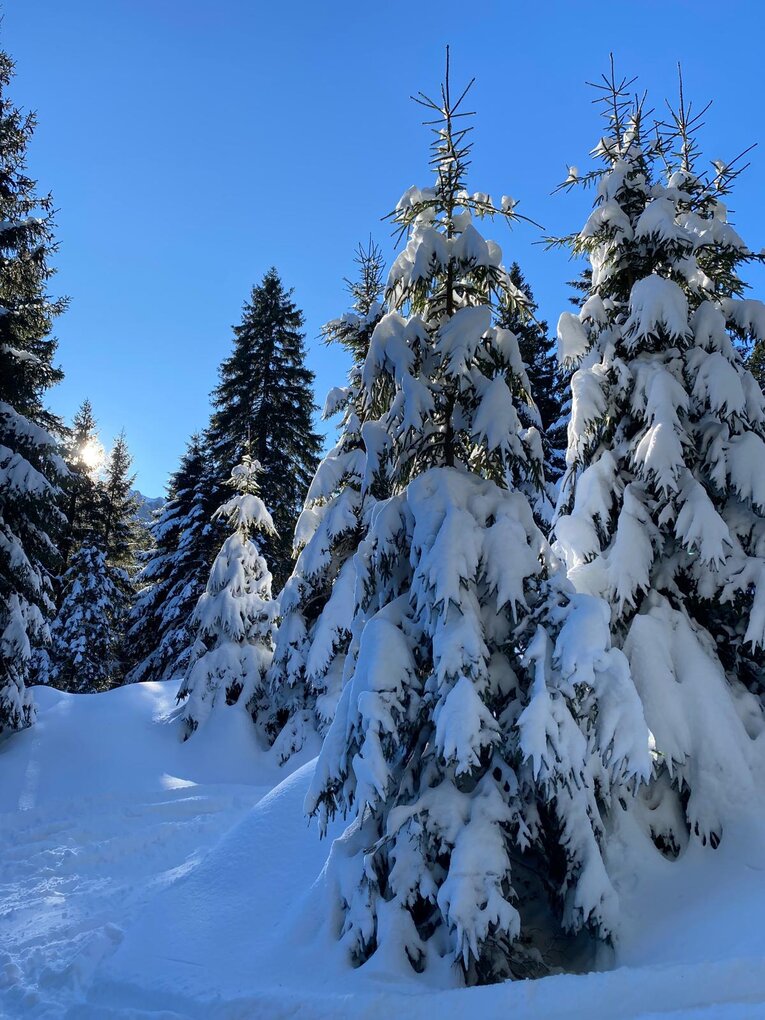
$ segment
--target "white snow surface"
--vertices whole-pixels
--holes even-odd
[[[191,1018],[433,1018],[452,1020],[468,1016],[605,1020],[664,1016],[724,1020],[765,1017],[765,836],[764,804],[749,803],[748,820],[729,821],[717,851],[692,841],[676,863],[661,858],[627,815],[617,818],[609,864],[621,903],[622,925],[613,960],[604,950],[604,971],[464,990],[451,966],[431,967],[422,976],[379,952],[361,969],[352,970],[336,937],[335,893],[325,863],[331,844],[306,827],[301,809],[314,764],[292,758],[290,774],[258,745],[246,712],[235,705],[215,715],[193,740],[182,744],[168,719],[174,708],[177,682],[135,684],[105,694],[71,695],[36,687],[37,724],[0,744],[0,1017],[143,1020]]]

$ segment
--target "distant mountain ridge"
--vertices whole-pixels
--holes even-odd
[[[139,520],[148,525],[152,522],[155,512],[163,507],[167,500],[163,497],[148,497],[137,490],[132,490],[132,494],[139,501],[139,505],[136,516]]]

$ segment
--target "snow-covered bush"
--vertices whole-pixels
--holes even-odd
[[[216,511],[216,516],[224,519],[233,530],[224,542],[212,566],[206,589],[199,598],[193,618],[197,636],[177,699],[185,700],[182,713],[184,737],[188,737],[206,720],[216,704],[222,700],[229,704],[240,703],[254,713],[258,710],[255,701],[262,690],[264,678],[273,654],[273,634],[279,605],[271,596],[271,574],[252,537],[254,531],[273,532],[272,519],[258,493],[257,477],[260,464],[245,455],[241,464],[234,468],[229,483],[237,492]]]

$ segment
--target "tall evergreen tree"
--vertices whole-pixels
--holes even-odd
[[[50,334],[52,320],[63,310],[63,302],[50,299],[46,290],[53,271],[49,263],[55,248],[53,240],[53,213],[51,197],[38,195],[35,182],[26,175],[26,150],[35,127],[35,118],[14,106],[8,95],[14,64],[5,52],[0,54],[0,734],[27,726],[33,719],[32,701],[26,687],[33,648],[46,642],[48,621],[53,611],[50,574],[57,561],[53,536],[64,522],[58,509],[59,483],[65,469],[57,453],[56,436],[62,426],[44,405],[45,391],[63,375],[52,363],[56,345]]]
[[[663,848],[681,848],[689,830],[716,846],[728,809],[752,790],[751,738],[763,728],[762,710],[744,684],[755,690],[762,684],[765,629],[765,398],[734,344],[736,334],[765,337],[765,304],[744,298],[740,269],[757,258],[729,224],[724,199],[738,171],[718,164],[714,177],[701,173],[693,135],[695,121],[682,99],[671,125],[647,126],[641,103],[628,98],[630,82],[616,81],[613,70],[602,84],[608,129],[597,150],[602,164],[581,180],[597,184],[598,198],[584,228],[567,240],[576,252],[586,253],[591,265],[590,289],[578,315],[564,312],[558,326],[564,359],[578,370],[572,376],[573,407],[566,475],[555,534],[577,590],[603,596],[611,603],[614,640],[625,651],[656,745],[655,776],[647,817],[655,839]]]
[[[121,636],[124,612],[124,594],[107,562],[106,556],[95,536],[87,536],[71,555],[69,565],[62,579],[61,604],[52,627],[50,661],[47,682],[61,690],[86,693],[107,689],[121,681]]]
[[[101,533],[104,521],[104,492],[98,476],[105,463],[106,456],[98,437],[97,424],[90,401],[86,399],[76,413],[64,444],[64,456],[68,470],[64,486],[63,506],[68,520],[60,541],[63,564],[67,566],[71,554],[89,537]]]
[[[512,331],[517,338],[521,355],[526,366],[533,399],[539,415],[524,414],[525,424],[538,426],[541,430],[544,459],[545,484],[542,501],[530,494],[542,523],[549,525],[556,501],[556,487],[564,472],[567,440],[566,386],[557,364],[556,341],[550,338],[547,322],[536,319],[538,307],[517,262],[509,269],[509,281],[522,297],[521,302],[504,303],[497,321],[502,328]]]
[[[249,302],[245,303],[241,325],[234,327],[234,351],[220,366],[220,381],[212,396],[214,410],[208,431],[215,462],[221,474],[242,459],[249,434],[257,438],[253,452],[262,466],[262,483],[269,496],[276,533],[263,536],[265,551],[278,591],[292,571],[292,538],[303,500],[319,460],[321,437],[313,430],[313,374],[305,367],[303,316],[284,287],[274,267],[253,290]]]
[[[269,730],[278,735],[278,752],[282,761],[301,748],[309,731],[322,733],[333,717],[340,692],[344,661],[350,638],[355,578],[353,557],[366,532],[372,504],[381,494],[379,480],[362,499],[361,489],[365,473],[363,426],[368,417],[361,390],[361,370],[374,329],[382,316],[383,262],[380,249],[370,241],[367,249],[360,245],[357,252],[358,278],[346,281],[352,300],[352,309],[323,327],[325,342],[342,344],[353,359],[347,387],[332,389],[324,409],[325,419],[342,412],[339,440],[321,463],[311,483],[295,533],[296,565],[280,597],[281,620],[269,680],[271,688]]]
[[[514,334],[493,324],[501,301],[520,301],[495,243],[484,240],[473,222],[488,217],[518,218],[512,201],[469,192],[464,185],[469,150],[448,90],[448,72],[441,104],[424,100],[435,118],[434,187],[409,189],[398,203],[394,218],[409,239],[388,275],[387,311],[373,333],[361,377],[366,404],[376,414],[375,430],[364,429],[368,479],[384,463],[393,493],[374,507],[367,539],[357,553],[356,601],[342,698],[323,745],[305,807],[324,824],[338,810],[355,818],[329,858],[343,913],[342,939],[359,965],[378,950],[419,970],[450,952],[470,982],[537,974],[555,962],[561,928],[588,928],[607,938],[615,922],[615,898],[601,854],[601,806],[648,770],[648,736],[622,653],[609,648],[607,606],[599,600],[567,593],[565,580],[546,581],[548,550],[519,485],[542,478],[540,437],[521,425],[519,407],[528,401],[529,381]]]
[[[127,629],[127,641],[132,659],[132,667],[127,678],[129,682],[164,680],[184,673],[193,640],[192,615],[206,584],[211,564],[222,539],[220,524],[211,518],[220,501],[220,488],[214,480],[209,453],[200,435],[193,435],[170,484],[167,501],[150,527],[153,547],[144,554],[142,567],[136,577],[138,591],[130,611]]]
[[[589,265],[585,265],[578,277],[574,280],[568,281],[567,285],[571,288],[574,293],[569,297],[569,303],[578,309],[581,309],[590,295],[592,284],[592,270]],[[554,245],[560,242],[553,240],[550,244]]]
[[[359,242],[354,258],[357,269],[355,277],[344,279],[347,291],[352,300],[351,309],[339,317],[326,323],[322,330],[323,339],[326,344],[338,344],[345,348],[353,360],[353,369],[363,366],[374,327],[382,314],[381,298],[383,294],[385,262],[381,248],[370,238],[366,246]]]
[[[761,342],[757,342],[751,347],[747,362],[747,366],[759,383],[761,388],[765,390],[765,343]]]
[[[75,418],[65,448],[69,470],[64,501],[71,515],[64,536],[67,552],[65,573],[60,580],[61,591],[48,654],[37,656],[37,679],[69,691],[102,690],[122,682],[129,657],[124,641],[128,610],[134,594],[132,574],[135,568],[135,551],[143,526],[137,517],[138,501],[132,489],[134,477],[129,474],[131,460],[123,433],[118,437],[108,458],[103,479],[95,475],[102,466],[103,451],[95,431],[96,424],[90,403],[86,400]]]
[[[134,492],[135,474],[131,474],[132,457],[128,449],[125,435],[123,430],[117,437],[113,448],[108,457],[103,486],[103,514],[102,541],[111,566],[124,570],[128,576],[135,566],[135,555],[141,532],[138,516],[139,502]]]
[[[245,454],[241,463],[233,469],[229,484],[236,492],[215,514],[226,521],[232,530],[220,549],[210,572],[205,592],[200,596],[193,616],[196,638],[189,655],[187,668],[177,699],[184,702],[182,716],[185,738],[189,737],[207,718],[217,703],[235,704],[239,702],[255,716],[273,651],[273,635],[279,605],[271,598],[271,574],[252,536],[259,531],[267,534],[273,531],[273,520],[259,495],[260,464]]]
[[[135,575],[137,567],[137,554],[147,531],[138,516],[139,502],[134,490],[135,474],[131,472],[132,460],[123,430],[117,437],[108,458],[103,485],[103,521],[100,545],[106,556],[107,567],[114,587],[113,622],[116,631],[115,638],[119,663],[113,675],[114,682],[123,682],[132,660],[132,650],[125,642],[129,611],[135,596]]]

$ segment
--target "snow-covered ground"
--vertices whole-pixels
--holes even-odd
[[[304,821],[301,808],[313,765],[305,762],[289,775],[256,746],[246,715],[237,709],[220,711],[185,745],[167,719],[174,707],[175,684],[141,684],[98,695],[68,695],[36,688],[39,717],[36,726],[0,744],[0,1007],[1,1017],[140,1018],[234,1018],[426,1017],[623,1018],[663,1016],[728,1020],[765,1017],[765,824],[729,825],[718,851],[692,846],[676,864],[661,859],[623,819],[610,857],[623,905],[624,926],[611,970],[582,976],[562,976],[477,989],[460,989],[449,966],[418,976],[380,951],[361,970],[351,970],[335,937],[334,894],[324,864],[329,848]]]

